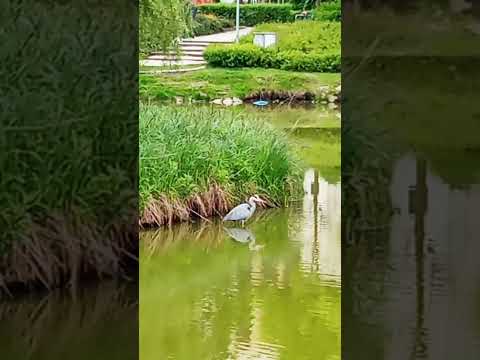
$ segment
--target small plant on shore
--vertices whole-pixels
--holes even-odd
[[[260,193],[273,204],[281,205],[292,192],[292,186],[297,173],[296,163],[291,152],[285,135],[265,122],[255,120],[231,112],[200,108],[193,109],[150,105],[141,105],[140,110],[140,210],[141,224],[162,225],[197,217],[207,217],[223,214],[236,202],[254,193]]]

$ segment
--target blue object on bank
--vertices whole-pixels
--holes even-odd
[[[264,100],[258,100],[252,103],[255,105],[258,106],[265,106],[269,104],[269,102]]]

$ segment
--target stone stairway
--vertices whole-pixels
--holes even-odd
[[[143,66],[170,66],[174,67],[195,66],[205,66],[206,64],[203,54],[207,46],[213,43],[228,43],[226,42],[215,42],[201,41],[193,39],[181,40],[179,53],[172,51],[166,53],[160,52],[153,52],[147,59],[143,61]]]
[[[171,51],[165,53],[161,52],[154,52],[145,60],[140,63],[144,66],[172,67],[173,70],[163,70],[160,72],[166,72],[189,71],[203,68],[207,65],[203,55],[206,47],[211,44],[230,44],[235,41],[236,31],[229,31],[225,32],[180,40],[180,48],[178,53]],[[253,28],[249,27],[243,27],[240,31],[240,36],[244,36],[250,33]]]

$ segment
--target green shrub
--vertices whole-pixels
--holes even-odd
[[[317,52],[305,53],[297,50],[285,51],[280,51],[274,48],[263,49],[251,44],[241,44],[239,45],[217,45],[209,46],[204,54],[205,58],[211,66],[228,68],[247,67],[254,67],[273,68],[296,71],[317,72],[339,72],[341,63],[340,54],[329,52],[325,53]]]
[[[276,32],[278,36],[278,43],[275,47],[264,49],[253,45],[253,34],[242,38],[240,45],[219,45],[208,47],[205,53],[205,58],[211,66],[231,68],[240,67],[259,67],[312,72],[340,72],[340,23],[332,22],[303,21],[289,24],[278,24],[274,23],[258,25],[254,31],[269,31]]]
[[[223,31],[228,28],[232,28],[234,25],[233,21],[225,18],[217,17],[216,15],[206,14],[198,14],[195,19],[193,25],[193,35],[196,36],[207,35]]]
[[[240,24],[244,26],[253,26],[261,23],[272,22],[291,22],[294,18],[292,14],[293,8],[291,4],[247,4],[241,5],[240,18]],[[211,4],[198,6],[202,14],[211,14],[231,20],[235,20],[236,14],[236,4],[220,4]]]
[[[314,17],[316,20],[329,21],[337,21],[337,22],[341,21],[341,4],[340,0],[333,0],[335,1],[322,2],[314,11]]]
[[[218,45],[214,45],[207,47],[204,56],[208,63],[213,66],[218,67],[234,68],[237,67],[254,67],[256,66],[265,67],[265,60],[268,56],[266,51],[252,44],[246,44],[244,45],[234,45],[228,46]]]
[[[306,53],[313,51],[336,52],[340,52],[341,27],[339,23],[335,22],[305,21],[301,21],[293,23],[287,24],[269,23],[256,26],[253,32],[276,32],[278,39],[277,48],[281,50],[298,50]],[[253,33],[240,39],[242,44],[253,44]]]
[[[298,51],[293,51],[283,55],[283,61],[281,64],[280,68],[284,70],[288,70],[310,72],[339,72],[341,69],[341,59],[339,53],[322,53],[314,52],[306,54]]]

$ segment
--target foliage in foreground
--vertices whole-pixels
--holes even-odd
[[[332,22],[304,21],[291,24],[263,24],[255,28],[255,31],[261,31],[276,32],[278,36],[278,43],[275,47],[261,48],[253,45],[253,35],[245,36],[239,45],[213,45],[208,47],[205,53],[205,58],[211,66],[231,68],[240,67],[253,67],[274,68],[286,70],[314,72],[339,72],[341,64],[340,47],[340,24]]]
[[[226,212],[233,202],[254,193],[261,194],[273,203],[283,203],[291,192],[291,186],[296,173],[295,162],[289,149],[285,135],[266,123],[229,112],[200,108],[194,109],[147,105],[142,105],[140,109],[140,210],[143,223],[161,225],[175,221],[188,219],[193,216],[207,217]]]
[[[245,26],[254,26],[261,23],[272,22],[288,22],[293,21],[293,17],[292,13],[293,7],[289,4],[247,4],[241,5],[240,16],[240,25]],[[213,4],[203,5],[199,7],[200,11],[205,14],[211,14],[231,20],[235,20],[236,16],[236,4],[219,4]]]
[[[164,50],[172,46],[174,46],[178,37],[187,32],[191,25],[191,7],[189,2],[185,0],[139,0],[139,44],[140,54],[144,55],[156,50]]]
[[[136,5],[129,1],[119,1],[111,6],[85,4],[81,2],[28,2],[9,1],[3,10],[4,26],[0,38],[4,48],[0,55],[2,65],[0,75],[4,81],[0,93],[3,100],[0,161],[2,168],[0,179],[0,202],[2,209],[0,216],[0,283],[3,290],[12,284],[28,286],[35,284],[48,289],[67,284],[73,288],[83,276],[96,277],[117,276],[127,271],[124,260],[127,254],[134,251],[137,244],[134,239],[137,202],[137,145],[136,54],[137,33],[133,16]]]

